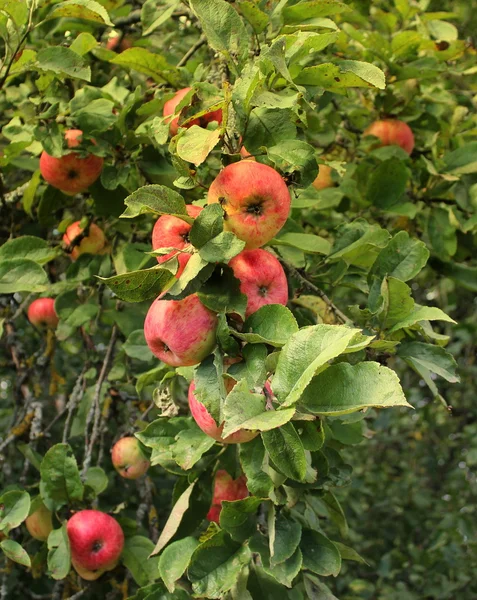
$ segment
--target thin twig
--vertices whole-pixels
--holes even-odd
[[[177,64],[177,67],[180,67],[186,64],[189,59],[193,56],[195,52],[203,46],[206,42],[207,41],[205,35],[202,35],[196,43],[191,47]]]
[[[75,409],[82,397],[84,389],[84,375],[89,365],[86,364],[77,379],[68,401],[67,405],[65,408],[68,413],[63,432],[62,443],[66,443],[68,439],[71,420]],[[52,422],[45,430],[44,434],[53,426],[54,422]],[[62,416],[61,412],[58,418]]]

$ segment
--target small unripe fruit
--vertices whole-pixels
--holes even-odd
[[[388,119],[386,120],[380,120],[376,121],[367,128],[364,133],[365,136],[376,136],[380,141],[380,146],[398,145],[410,155],[412,153],[414,146],[414,136],[410,127],[405,122],[395,119]]]
[[[100,254],[103,250],[106,244],[106,239],[102,229],[93,223],[89,225],[88,235],[82,238],[79,244],[75,245],[71,251],[70,256],[74,262],[81,254]],[[63,241],[66,246],[70,246],[74,241],[79,236],[85,231],[80,225],[80,221],[76,221],[68,227],[64,236],[63,237]]]
[[[332,170],[330,166],[323,164],[319,164],[319,172],[312,184],[315,189],[321,190],[335,186],[332,177]]]
[[[55,300],[52,298],[38,298],[31,303],[28,309],[28,318],[31,323],[37,327],[47,327],[53,329],[57,327],[59,320],[55,310]]]
[[[231,475],[224,470],[218,470],[214,482],[214,490],[211,508],[210,509],[207,515],[207,520],[219,523],[220,515],[223,501],[233,501],[242,499],[247,497],[249,494],[246,483],[246,479],[244,475],[241,476],[235,480],[232,479]]]
[[[53,529],[52,518],[52,513],[42,502],[39,507],[30,515],[26,518],[25,524],[28,531],[33,538],[42,541],[46,541],[50,533]]]
[[[147,472],[150,465],[149,460],[144,455],[141,449],[139,441],[134,437],[129,436],[120,439],[112,448],[112,463],[117,472],[124,478],[133,480],[137,479]]]

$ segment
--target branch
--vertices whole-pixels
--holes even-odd
[[[175,66],[180,67],[186,64],[189,59],[193,56],[195,52],[199,49],[205,44],[207,40],[205,35],[202,35],[196,43],[191,47],[177,64],[178,65]]]

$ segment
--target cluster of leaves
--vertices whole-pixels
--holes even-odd
[[[4,57],[0,73],[1,155],[0,289],[6,342],[1,358],[3,443],[2,548],[8,560],[2,585],[12,597],[26,597],[28,586],[40,594],[149,598],[331,598],[349,583],[348,569],[335,585],[322,578],[339,575],[345,560],[362,564],[340,503],[357,502],[345,494],[355,457],[346,448],[360,441],[375,417],[389,423],[375,408],[402,406],[398,418],[410,411],[397,372],[411,385],[410,367],[441,403],[429,404],[429,411],[443,411],[444,395],[434,380],[458,381],[455,360],[447,349],[450,318],[439,282],[465,293],[477,290],[475,256],[477,160],[472,86],[475,52],[452,22],[463,22],[459,12],[434,10],[427,0],[343,3],[337,0],[286,2],[205,0],[125,2],[121,0],[0,1],[0,32]],[[224,230],[221,207],[207,206],[191,226],[193,255],[179,280],[149,252],[153,220],[166,213],[186,217],[186,202],[204,203],[204,191],[223,165],[238,160],[242,144],[259,161],[276,168],[286,179],[293,199],[290,219],[269,245],[286,267],[290,294],[289,306],[265,306],[239,326],[229,315],[244,314],[244,296],[226,263],[243,249],[243,242]],[[197,367],[173,369],[157,363],[145,343],[142,327],[148,304],[162,291],[175,300],[197,292],[202,303],[219,314],[218,349]],[[71,573],[65,522],[73,510],[93,506],[114,513],[127,535],[122,565],[88,588]],[[88,150],[106,159],[101,178],[84,194],[70,198],[44,183],[37,166],[40,151],[62,156],[64,128],[81,128]],[[121,434],[134,433],[151,454],[151,472],[136,485],[118,479],[111,467],[107,449]],[[239,447],[218,445],[198,429],[186,409],[186,387],[194,377],[197,396],[228,435],[242,428],[259,430],[262,435]],[[72,264],[59,242],[67,226],[77,219],[102,225],[111,251],[101,256],[82,255]],[[411,158],[397,146],[377,148],[362,133],[373,119],[388,116],[402,118],[412,126],[417,144]],[[213,476],[218,468],[246,475],[250,498],[224,503],[219,527],[204,520],[210,506]],[[55,334],[44,337],[27,323],[23,311],[34,293],[54,296],[60,322]],[[180,104],[182,124],[221,108],[223,123],[181,128],[172,140],[162,114],[163,104],[185,85],[193,88]],[[57,516],[47,545],[33,543],[20,526],[38,501],[24,490],[34,491]],[[321,162],[334,168],[336,186],[319,191],[312,186]],[[118,54],[104,46],[113,28],[134,46]],[[269,403],[257,392],[271,379],[273,395]],[[24,574],[11,561],[30,567],[33,579],[23,586]],[[238,382],[228,395],[223,382],[228,376]],[[226,371],[227,358],[242,358]]]

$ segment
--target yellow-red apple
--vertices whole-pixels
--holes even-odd
[[[89,223],[88,235],[81,238],[78,244],[74,243],[76,239],[83,235],[84,229],[80,225],[80,221],[76,221],[68,227],[63,237],[63,241],[66,246],[74,245],[70,253],[70,257],[74,261],[82,254],[101,254],[106,244],[106,239],[103,230],[93,223]]]
[[[133,41],[127,36],[123,36],[120,34],[116,34],[109,38],[106,44],[106,48],[112,51],[121,52],[130,48],[133,46]]]
[[[175,114],[177,106],[186,95],[192,88],[188,87],[180,90],[169,100],[164,104],[163,111],[163,117],[169,117]],[[169,130],[171,137],[177,134],[179,127],[179,123],[180,113],[179,111],[179,115],[171,119],[165,121],[169,123]],[[200,119],[194,119],[188,123],[186,127],[190,127],[193,125],[200,125]]]
[[[214,482],[214,489],[211,507],[207,515],[207,520],[219,523],[220,513],[222,509],[222,502],[239,500],[247,497],[249,494],[246,483],[246,479],[244,475],[242,475],[235,480],[233,480],[232,476],[224,470],[219,470],[216,474]]]
[[[312,184],[315,189],[321,190],[335,186],[332,177],[332,170],[330,166],[323,164],[319,164],[319,171],[317,176]]]
[[[28,531],[33,538],[42,541],[46,541],[50,533],[53,529],[52,518],[52,513],[42,502],[35,511],[27,517],[25,524]]]
[[[387,119],[385,120],[378,120],[373,123],[365,130],[364,135],[367,136],[376,136],[380,141],[379,146],[398,145],[410,155],[412,153],[414,146],[414,136],[412,131],[408,124],[397,119]]]
[[[57,327],[59,320],[55,310],[55,300],[52,298],[38,298],[31,303],[28,309],[27,315],[30,322],[37,327],[41,327],[44,326],[53,329]]]
[[[257,162],[245,160],[226,166],[211,184],[208,194],[208,204],[219,203],[224,211],[224,228],[232,232],[240,239],[246,242],[246,250],[261,247],[273,238],[280,230],[287,220],[290,210],[290,195],[287,187],[283,179],[275,170],[268,166]]]
[[[133,480],[137,479],[147,472],[151,462],[146,457],[141,449],[139,441],[134,437],[128,436],[122,438],[113,445],[112,452],[112,463],[117,472],[124,478]]]

